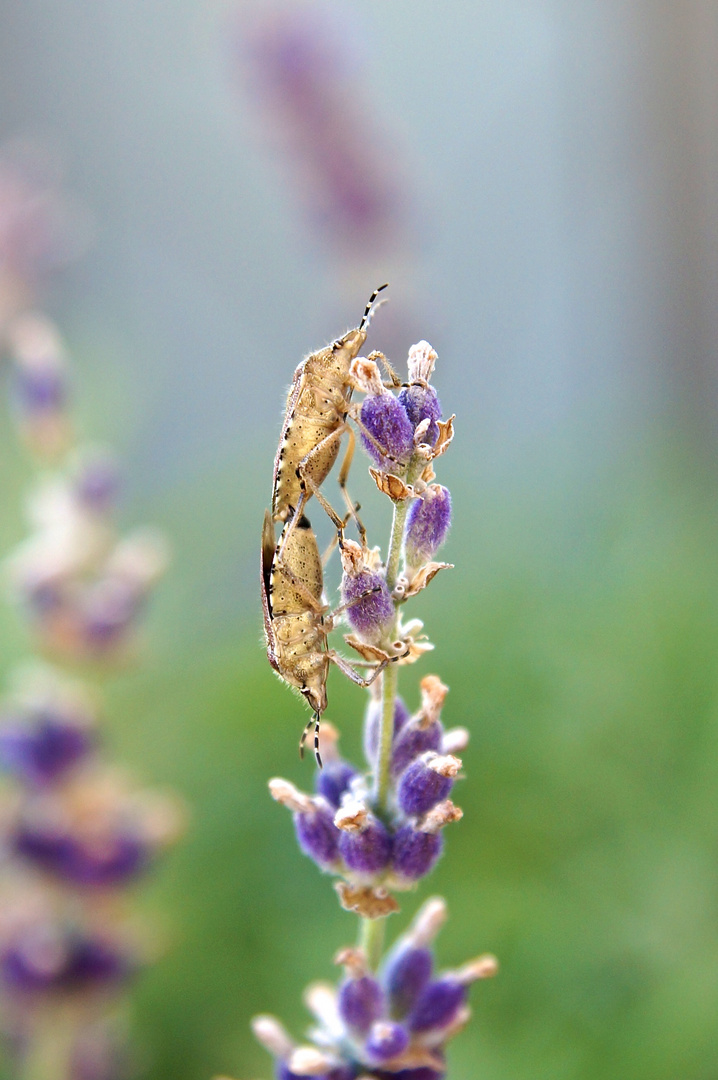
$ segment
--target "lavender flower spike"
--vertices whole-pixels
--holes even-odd
[[[430,381],[437,355],[428,343],[420,340],[409,352],[408,381],[396,395],[400,382],[380,352],[353,359],[349,371],[349,387],[366,395],[360,409],[346,398],[346,415],[358,428],[364,447],[376,468],[369,470],[379,492],[392,502],[392,526],[387,552],[369,546],[362,530],[361,545],[341,536],[342,602],[333,615],[343,614],[353,632],[344,638],[374,673],[365,680],[354,670],[349,677],[370,690],[362,737],[369,768],[364,774],[339,756],[336,729],[325,723],[325,769],[315,779],[316,797],[305,795],[285,781],[273,780],[272,795],[293,810],[300,847],[324,868],[344,879],[334,885],[343,908],[360,916],[360,946],[342,950],[337,959],[347,971],[338,988],[322,982],[310,985],[304,1001],[315,1017],[310,1046],[295,1046],[275,1021],[260,1026],[259,1037],[275,1056],[275,1080],[430,1080],[446,1080],[446,1044],[469,1019],[468,985],[497,971],[494,957],[482,957],[453,971],[435,973],[432,942],[446,917],[445,901],[435,897],[422,907],[409,929],[383,958],[387,918],[400,909],[395,893],[412,890],[433,869],[444,848],[444,828],[464,816],[449,796],[463,764],[455,754],[466,748],[469,733],[462,726],[445,730],[442,715],[448,689],[436,675],[425,675],[420,681],[421,703],[412,715],[398,692],[399,674],[431,648],[419,619],[405,616],[403,610],[447,565],[432,560],[450,530],[451,500],[448,490],[435,481],[434,464],[447,449],[453,437],[453,418],[442,423],[439,399]],[[384,361],[392,381],[384,386],[376,360]]]

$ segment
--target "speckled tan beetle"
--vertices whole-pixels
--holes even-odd
[[[346,660],[327,645],[327,636],[345,605],[329,612],[322,599],[323,583],[322,565],[316,538],[306,517],[288,521],[277,545],[271,514],[267,511],[264,518],[261,558],[261,587],[267,654],[271,666],[288,685],[297,689],[307,700],[313,712],[300,741],[301,755],[307,734],[313,723],[315,755],[318,766],[322,766],[319,750],[319,729],[321,717],[327,706],[326,686],[330,664],[334,663],[345,675],[358,685],[368,687],[388,663],[382,660],[365,679]],[[277,558],[283,546],[282,562]]]
[[[288,397],[285,417],[274,465],[272,508],[272,517],[275,522],[299,521],[308,501],[326,479],[338,456],[341,438],[346,430],[349,434],[349,442],[339,475],[339,484],[351,515],[355,520],[364,542],[364,530],[356,515],[356,509],[346,491],[346,479],[354,449],[355,437],[346,420],[350,410],[353,385],[350,375],[350,366],[364,345],[374,303],[387,284],[375,289],[369,299],[359,326],[324,348],[308,355],[296,368]],[[286,559],[286,547],[293,526],[289,526],[280,550],[282,560]]]

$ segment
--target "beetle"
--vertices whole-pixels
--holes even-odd
[[[346,604],[330,613],[323,601],[323,580],[322,563],[315,534],[306,516],[290,519],[285,525],[277,545],[271,513],[266,510],[263,525],[261,551],[261,589],[265,635],[269,662],[280,678],[303,695],[314,712],[300,740],[300,756],[309,730],[314,723],[314,746],[317,765],[322,767],[319,745],[319,730],[321,717],[327,706],[326,686],[330,665],[334,664],[357,685],[368,688],[394,656],[380,661],[365,679],[344,657],[328,647],[327,637]],[[281,562],[278,554],[283,549]]]
[[[349,368],[366,341],[368,327],[377,297],[389,284],[385,283],[373,291],[359,325],[331,344],[307,356],[296,368],[288,396],[284,421],[274,464],[272,506],[272,517],[275,522],[299,522],[307,502],[326,479],[337,458],[343,433],[349,431],[349,442],[339,475],[339,484],[351,516],[355,519],[363,543],[365,532],[346,490],[346,479],[353,455],[355,440],[354,434],[347,424],[353,387]],[[285,559],[287,542],[293,525],[282,542],[281,559]],[[326,501],[320,498],[326,510]]]

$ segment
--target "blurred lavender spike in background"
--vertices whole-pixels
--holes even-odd
[[[235,15],[232,27],[234,51],[246,93],[255,109],[269,117],[277,144],[290,171],[292,187],[301,197],[306,217],[318,237],[339,254],[350,253],[361,258],[390,252],[405,245],[407,192],[396,166],[396,153],[371,117],[371,107],[361,69],[361,20],[351,18],[350,9],[318,3],[246,7]]]

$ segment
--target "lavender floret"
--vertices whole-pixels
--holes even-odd
[[[421,816],[448,797],[453,785],[453,775],[447,775],[431,767],[432,761],[441,760],[435,755],[426,754],[408,766],[399,780],[397,797],[400,807],[407,816]]]
[[[409,1036],[407,1030],[399,1023],[383,1020],[379,1020],[372,1025],[366,1040],[364,1048],[367,1056],[377,1064],[383,1063],[405,1052],[409,1043]]]
[[[380,1080],[443,1080],[446,1074],[444,1070],[438,1071],[429,1067],[421,1067],[414,1069],[402,1070],[398,1072],[388,1072],[380,1071],[373,1074]]]
[[[52,784],[58,780],[90,752],[93,742],[91,734],[85,729],[49,713],[41,713],[31,726],[7,726],[0,734],[0,756],[5,766],[31,784],[40,787]]]
[[[83,989],[89,986],[116,982],[129,975],[130,967],[127,960],[116,947],[102,941],[79,937],[69,941],[47,941],[46,946],[33,935],[10,946],[0,957],[0,981],[13,991],[32,992],[72,989]]]
[[[441,405],[437,393],[433,386],[414,383],[402,389],[399,394],[399,400],[405,410],[414,430],[424,420],[428,418],[430,422],[423,441],[431,446],[435,444],[439,435],[438,422],[442,414]]]
[[[364,725],[364,750],[366,758],[370,765],[374,766],[377,752],[382,709],[382,704],[380,700],[371,699],[367,708]],[[398,735],[410,718],[409,710],[401,697],[397,696],[394,708],[394,732],[393,737],[396,741]]]
[[[100,846],[86,846],[66,834],[20,826],[13,837],[13,849],[16,854],[32,861],[42,870],[64,880],[92,887],[104,887],[119,884],[136,875],[145,868],[149,860],[149,852],[144,842],[133,836],[114,836]]]
[[[405,534],[405,548],[407,564],[412,568],[416,568],[431,560],[445,540],[449,530],[451,519],[451,497],[447,488],[437,484],[430,484],[422,495],[413,502],[409,510]]]
[[[395,740],[392,756],[391,771],[394,776],[398,776],[421,754],[427,751],[440,751],[444,729],[438,720],[424,727],[421,721],[407,724]]]
[[[421,1032],[448,1026],[454,1019],[466,1000],[466,986],[451,976],[445,977],[429,984],[419,998],[408,1019],[410,1029],[415,1032]]]
[[[322,795],[333,808],[338,808],[343,794],[347,791],[352,780],[357,774],[355,769],[347,762],[341,759],[325,761],[323,769],[315,772],[315,789],[318,795]]]
[[[339,1013],[345,1024],[354,1032],[366,1035],[373,1023],[381,1018],[385,1011],[385,996],[381,985],[369,975],[364,975],[357,978],[346,978],[340,986],[338,993],[338,1007]]]
[[[405,1016],[414,1006],[418,998],[430,981],[433,968],[433,957],[430,949],[402,943],[388,958],[384,968],[383,981],[390,999],[391,1014]]]
[[[364,829],[355,831],[341,831],[339,842],[339,851],[349,869],[360,874],[376,874],[386,869],[390,862],[392,850],[392,838],[383,824],[377,820],[373,820]]]
[[[294,813],[294,820],[297,839],[301,850],[324,870],[336,869],[340,859],[339,848],[340,834],[333,821],[333,816],[329,809],[318,805],[314,811]]]
[[[413,452],[413,427],[401,402],[388,391],[380,394],[370,394],[363,401],[360,414],[362,424],[374,441],[362,431],[362,441],[364,448],[379,468],[389,471],[407,463]]]
[[[110,455],[98,454],[82,462],[75,478],[74,485],[76,496],[81,503],[95,512],[105,513],[115,505],[120,487],[120,474],[116,463]]]
[[[376,645],[394,620],[395,610],[385,579],[382,575],[368,570],[363,570],[355,574],[344,573],[342,580],[342,599],[348,606],[346,612],[347,620],[363,640]]]
[[[57,412],[65,406],[67,398],[67,377],[63,370],[56,368],[33,368],[17,366],[12,388],[15,407],[24,415]]]
[[[416,881],[427,875],[433,868],[441,854],[442,848],[442,836],[440,832],[432,833],[423,832],[408,824],[399,829],[394,838],[392,866],[396,874],[411,881]]]

